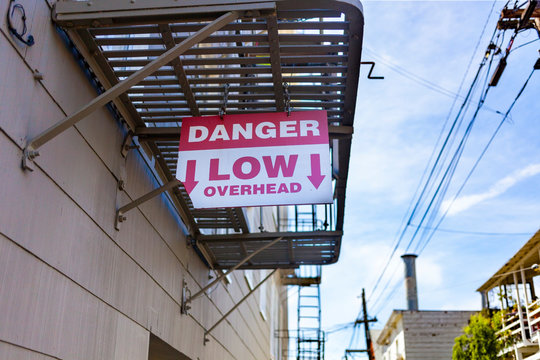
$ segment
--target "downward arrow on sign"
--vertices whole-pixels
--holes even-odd
[[[318,188],[326,176],[321,174],[320,154],[311,154],[311,176],[307,177],[317,190]]]
[[[186,177],[184,182],[183,183],[186,190],[189,195],[194,188],[195,188],[199,181],[195,181],[196,160],[188,160],[186,164]]]

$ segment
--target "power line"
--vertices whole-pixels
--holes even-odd
[[[441,232],[461,234],[469,235],[488,236],[527,236],[531,235],[531,232],[523,232],[525,233],[517,232],[482,232],[462,230],[448,229],[433,227],[422,226],[421,228],[428,230],[432,230]],[[420,227],[414,224],[410,224],[410,226],[415,227]]]
[[[403,229],[383,268],[383,270],[377,280],[371,292],[370,299],[377,289],[391,261],[404,237],[408,226],[411,222],[420,206],[423,199],[431,183],[440,162],[450,141],[455,129],[459,128],[461,116],[468,103],[468,100],[472,95],[473,90],[478,80],[482,70],[486,63],[487,57],[484,57],[482,62],[480,64],[472,83],[458,112],[454,120],[438,154],[424,185],[408,219],[407,224]],[[495,34],[495,32],[492,37],[492,41]]]
[[[421,248],[420,253],[423,251],[446,216],[451,206],[457,198],[461,193],[463,189],[475,170],[487,151],[489,147],[500,130],[505,121],[508,117],[515,104],[522,94],[529,82],[536,69],[533,68],[520,90],[516,96],[506,112],[504,117],[499,123],[497,127],[487,143],[473,166],[467,175],[464,181],[461,185],[446,211],[441,217],[438,222],[431,234],[425,243]]]
[[[459,195],[480,161],[482,159],[493,140],[508,117],[513,107],[523,92],[536,69],[536,65],[535,65],[519,92],[501,120],[498,126],[469,173],[448,207],[437,223],[436,228],[441,224],[458,195]],[[428,231],[424,232],[425,236],[421,239],[417,245],[417,249],[421,249],[420,252],[423,251],[434,235],[435,230],[428,234]],[[515,39],[520,30],[516,28],[513,33],[505,52],[503,59],[506,59],[510,53]],[[424,241],[424,245],[420,247],[421,241]],[[489,88],[486,91],[486,96]],[[433,222],[435,218],[433,215]]]
[[[366,47],[364,51],[368,53],[380,63],[384,64],[390,69],[400,75],[418,84],[438,93],[451,98],[462,99],[466,98],[458,93],[460,92],[454,92],[428,80],[400,66],[381,56],[376,53],[371,49]],[[504,114],[500,111],[486,106],[484,109],[495,113],[500,115]],[[472,101],[470,98],[468,101]]]
[[[488,80],[493,57],[491,57],[491,61],[489,62],[488,69],[484,83],[484,91],[479,101],[476,109],[459,143],[457,148],[440,181],[420,221],[419,225],[416,229],[407,246],[405,251],[408,251],[420,230],[423,223],[428,214],[430,215],[427,227],[434,221],[437,213],[435,210],[431,211],[431,209],[439,209],[441,203],[445,196],[458,164],[462,156],[464,149],[473,127],[480,109],[484,103],[490,88],[487,84],[487,78]],[[422,237],[418,242],[414,252],[416,252],[420,244],[425,237],[426,232],[422,232]]]
[[[388,267],[400,244],[403,239],[408,227],[415,215],[431,183],[431,179],[438,176],[437,168],[439,163],[443,157],[444,151],[452,140],[454,130],[460,127],[461,121],[461,115],[468,106],[470,98],[479,78],[480,73],[486,62],[488,55],[492,53],[489,46],[486,53],[476,73],[472,83],[456,116],[433,165],[429,175],[411,212],[408,220],[406,224],[403,228],[385,264],[381,273],[377,279],[371,291],[369,301],[373,297]],[[468,67],[461,84],[460,89],[463,84],[484,34],[492,14],[496,1],[494,1],[490,9],[488,16],[484,25],[479,39],[476,45],[468,65]],[[438,144],[449,119],[458,96],[456,96],[441,132],[437,141]],[[492,44],[498,29],[494,29],[489,43]],[[420,182],[422,183],[429,166],[428,164]],[[435,150],[428,163],[434,158]],[[438,148],[436,144],[435,149]],[[409,209],[412,208],[410,204]],[[379,296],[381,298],[382,292]]]
[[[529,41],[516,47],[511,50],[511,53],[517,50],[518,49],[523,47],[540,40],[540,38],[536,38],[536,39]]]

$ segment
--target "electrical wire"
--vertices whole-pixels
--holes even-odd
[[[433,236],[437,228],[441,224],[453,203],[462,190],[468,180],[476,168],[480,160],[482,159],[494,138],[508,117],[513,107],[523,92],[535,70],[534,67],[529,76],[509,108],[506,112],[488,143],[475,163],[473,167],[467,176],[464,182],[451,202],[449,206],[439,220],[434,230],[430,233],[427,231],[423,233],[424,235],[417,245],[415,251],[419,253],[423,251]],[[515,39],[520,30],[516,29],[513,33],[505,52],[504,58],[508,57],[511,51]],[[480,107],[484,103],[487,92],[490,88],[489,86],[479,104]],[[479,109],[478,108],[473,117],[473,121],[475,119]],[[431,217],[435,220],[436,213]],[[429,223],[427,227],[431,227]],[[420,245],[423,241],[424,245]],[[419,224],[421,227],[422,223]]]
[[[385,299],[384,300],[383,302],[382,300],[378,309],[377,307],[374,313],[378,313],[382,311],[388,302],[393,298],[397,291],[401,288],[402,284],[403,283],[399,280],[398,279]]]
[[[485,236],[529,236],[532,232],[523,232],[525,233],[517,232],[480,232],[461,230],[449,229],[432,227],[422,226],[422,228],[429,230],[433,230],[441,232],[470,235]],[[410,227],[417,227],[419,226],[411,223]]]
[[[35,41],[33,36],[29,34],[25,40],[23,36],[27,33],[26,14],[23,5],[15,3],[17,0],[9,0],[9,6],[8,11],[6,15],[6,20],[8,29],[10,33],[23,43],[28,46],[34,45]],[[22,28],[21,33],[16,29],[12,22],[12,18],[14,15],[17,9],[21,14]]]
[[[484,90],[476,109],[456,149],[452,158],[445,171],[443,176],[438,185],[421,219],[419,224],[409,242],[405,251],[408,251],[414,241],[422,226],[427,215],[430,214],[426,226],[430,227],[435,219],[438,210],[445,196],[456,169],[464,150],[466,144],[477,118],[480,109],[483,105],[491,87],[487,84],[493,59],[493,57],[491,57],[486,74],[483,86]],[[421,237],[416,246],[415,251],[416,252],[418,248],[427,235],[427,231],[422,231]],[[434,209],[433,212],[429,210]]]
[[[325,334],[330,334],[348,329],[354,326],[355,324],[355,322],[348,322],[350,323],[339,324],[335,325],[332,327],[326,330],[324,330]]]
[[[536,39],[529,41],[516,47],[512,49],[510,53],[512,53],[518,49],[523,47],[540,40],[540,38],[536,38]]]
[[[376,281],[370,294],[371,294],[370,299],[376,291],[389,265],[391,260],[397,251],[401,242],[405,235],[408,224],[410,224],[421,204],[421,202],[425,195],[431,183],[445,150],[451,139],[455,129],[460,122],[461,116],[468,103],[468,98],[472,96],[474,88],[485,65],[487,58],[484,57],[476,73],[472,83],[460,108],[454,120],[432,167],[427,179],[409,216],[407,222],[407,226],[404,227],[387,260],[380,275]]]
[[[433,230],[431,234],[432,234],[425,243],[420,250],[420,254],[423,251],[446,216],[448,212],[452,205],[460,194],[468,181],[476,169],[479,163],[483,158],[494,139],[500,130],[505,121],[508,117],[513,108],[517,101],[520,97],[528,84],[531,78],[535,71],[534,67],[506,112],[505,115],[498,125],[494,132],[485,146],[471,169],[450,203],[444,214],[442,215],[437,224]]]
[[[433,165],[430,173],[411,212],[408,220],[406,224],[402,229],[400,235],[394,243],[393,249],[373,287],[368,300],[371,305],[371,300],[375,294],[383,277],[387,270],[389,265],[406,233],[408,226],[411,222],[420,206],[421,202],[429,188],[431,183],[431,179],[437,176],[436,172],[438,168],[438,164],[444,160],[444,151],[452,141],[454,131],[461,122],[461,116],[468,106],[470,98],[479,78],[480,73],[486,62],[487,56],[484,57],[476,73],[472,83],[456,116]],[[463,82],[472,62],[491,17],[496,1],[493,1],[492,5],[478,41],[470,61],[469,66],[462,81]],[[498,29],[494,29],[489,43],[492,44]],[[440,135],[437,144],[440,142],[441,135],[449,120],[448,116]],[[449,113],[449,116],[457,99],[456,97]],[[429,166],[428,166],[424,172],[421,183]],[[486,55],[491,53],[489,46]],[[428,164],[432,161],[430,160]]]
[[[417,227],[409,242],[406,251],[411,247],[419,231],[422,230],[422,235],[416,246],[419,254],[424,250],[436,231],[461,232],[438,228],[449,209],[439,220],[436,226],[432,226],[436,219],[438,212],[431,209],[440,209],[464,149],[480,110],[483,106],[490,88],[487,84],[492,62],[500,47],[495,45],[492,49],[488,48],[486,55],[481,63],[462,105],[452,125],[432,167],[429,175],[412,211],[406,224],[402,229],[399,236],[393,245],[391,253],[385,264],[381,273],[375,282],[368,301],[373,299],[384,275],[387,271],[391,261],[400,245],[409,226]],[[412,225],[412,220],[421,206],[426,193],[431,192],[433,184],[432,179],[438,178],[443,168],[437,165],[444,163],[449,152],[444,152],[455,138],[461,122],[460,117],[465,115],[470,98],[474,88],[478,83],[480,73],[489,55],[490,60],[483,86],[483,91],[475,111],[448,165],[425,211],[419,225]],[[534,69],[500,122],[498,127],[475,165],[467,177],[467,181],[504,122],[508,119],[513,106],[525,88],[534,71]],[[534,40],[519,46],[512,50],[513,43],[518,32],[516,29],[509,42],[504,57],[508,56],[512,52],[537,40]],[[383,307],[399,288],[400,283],[396,283],[382,304]],[[377,305],[388,287],[390,280],[377,297],[372,305]],[[491,233],[467,232],[476,235],[508,235],[503,233]],[[501,40],[500,44],[504,43],[504,33],[498,32],[497,43]],[[437,89],[436,84],[428,84],[432,89],[443,90],[447,89]],[[454,198],[455,201],[465,184],[464,183]],[[489,45],[493,46],[494,32]],[[523,235],[526,233],[512,233],[512,235]],[[352,342],[356,334],[353,330]],[[428,214],[426,225],[423,224]],[[376,308],[376,314],[380,309]],[[494,2],[490,14],[493,10]]]
[[[428,80],[418,75],[413,73],[383,57],[374,52],[372,49],[366,47],[363,50],[380,63],[384,64],[390,69],[400,75],[416,83],[440,94],[456,99],[465,99],[465,97],[460,95],[461,85],[458,92],[454,92]],[[500,115],[504,114],[500,111],[489,107],[485,107],[484,109]]]

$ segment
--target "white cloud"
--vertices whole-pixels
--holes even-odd
[[[417,273],[418,283],[419,287],[423,287],[427,289],[435,288],[440,287],[443,283],[443,279],[441,265],[440,260],[428,257],[420,257],[417,263]]]
[[[486,191],[481,193],[458,197],[455,201],[449,200],[444,201],[442,205],[442,211],[444,212],[448,210],[448,215],[455,215],[470,208],[475,205],[486,200],[492,199],[504,193],[505,192],[517,183],[523,180],[536,175],[540,173],[540,163],[530,165],[498,181]]]

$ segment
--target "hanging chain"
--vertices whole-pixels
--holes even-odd
[[[221,107],[219,111],[219,115],[222,120],[225,114],[226,114],[228,98],[229,92],[230,84],[226,83],[224,87],[224,91],[223,102]]]
[[[285,99],[285,109],[287,113],[287,116],[290,116],[291,110],[290,100],[290,96],[289,89],[288,90],[289,84],[286,82],[283,83],[283,88]]]

